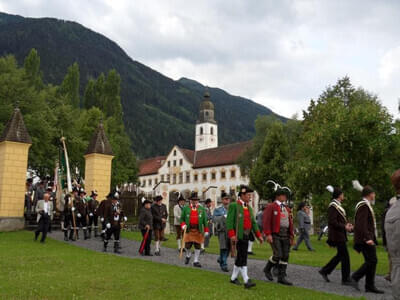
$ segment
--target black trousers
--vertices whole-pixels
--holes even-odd
[[[341,263],[342,281],[342,282],[347,281],[349,280],[350,272],[350,260],[348,250],[345,242],[341,243],[336,244],[337,254],[320,270],[325,274],[331,274],[338,264]]]
[[[106,241],[110,240],[110,239],[113,234],[114,240],[114,242],[119,242],[120,237],[120,233],[121,229],[120,226],[112,226],[112,227],[106,230]]]
[[[79,219],[79,217],[76,217],[76,226],[78,230],[81,226],[84,229],[86,229],[87,224],[86,220],[86,216],[82,215]]]
[[[40,219],[38,224],[38,228],[35,232],[35,239],[36,237],[36,240],[39,235],[41,231],[42,233],[41,242],[44,242],[46,238],[50,222],[50,219],[48,215],[42,215]]]
[[[235,265],[239,267],[247,266],[247,262],[248,252],[247,253],[248,248],[248,244],[249,240],[247,236],[247,240],[246,238],[237,241],[236,246],[237,253],[235,261]]]
[[[358,281],[364,276],[366,277],[365,284],[366,287],[371,287],[375,285],[375,277],[377,261],[376,249],[375,245],[369,245],[365,244],[363,245],[357,245],[364,257],[365,262],[364,263],[356,272],[354,272],[352,276],[354,280]]]
[[[93,224],[96,229],[98,226],[98,216],[96,215],[92,215],[94,216],[89,216],[89,223],[88,225],[90,230],[92,227]]]
[[[151,240],[152,234],[152,230],[149,230],[149,233],[147,238],[146,243],[144,247],[144,253],[145,255],[149,255],[150,253]],[[144,237],[147,231],[146,229],[142,229],[141,232],[142,233],[142,237]]]
[[[273,241],[271,245],[273,252],[273,254],[272,259],[274,263],[282,263],[286,264],[287,263],[289,259],[290,245],[290,235],[282,233],[276,234],[272,234],[273,238]]]

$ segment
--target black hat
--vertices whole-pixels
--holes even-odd
[[[75,185],[72,190],[72,192],[78,192],[79,191],[77,187]]]
[[[111,196],[112,199],[114,199],[118,200],[119,198],[119,193],[117,192],[113,192]]]
[[[48,191],[52,192],[52,187],[47,187],[46,191]]]
[[[209,199],[206,199],[205,204],[211,203],[212,202],[211,199],[207,198]]]
[[[153,202],[149,199],[145,199],[147,198],[143,199],[142,200],[142,204],[143,206],[148,203],[152,204],[151,203]]]
[[[183,196],[181,193],[178,199],[178,203],[180,201],[186,201],[186,200]]]
[[[367,185],[366,187],[365,185],[362,191],[362,197],[364,197],[370,195],[370,194],[375,192],[371,186]]]
[[[82,188],[79,189],[79,194],[86,194],[86,191]]]
[[[241,196],[243,194],[250,193],[254,192],[251,188],[245,185],[240,185],[240,189],[238,195],[239,196]]]
[[[340,188],[336,187],[335,187],[333,192],[332,195],[333,199],[335,199],[339,198],[339,196],[343,194],[342,190]]]
[[[221,195],[221,199],[228,198],[230,199],[231,198],[230,195],[225,192],[222,192]]]
[[[154,200],[156,202],[163,200],[163,197],[160,195],[159,195],[155,197]]]
[[[94,190],[91,192],[91,196],[89,197],[93,197],[98,195],[97,191],[95,190]]]
[[[52,182],[48,182],[48,187],[53,187],[54,185],[54,183]]]
[[[197,192],[192,192],[189,198],[189,200],[193,200],[196,201],[197,200],[198,202],[199,198]]]

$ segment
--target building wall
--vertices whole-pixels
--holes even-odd
[[[87,192],[89,193],[93,190],[97,190],[98,194],[98,200],[100,201],[104,200],[110,191],[111,183],[111,174],[112,162],[113,156],[94,153],[92,154],[85,155],[85,187]]]
[[[195,150],[199,151],[207,149],[214,148],[218,147],[218,127],[216,124],[210,123],[201,123],[196,125]],[[201,129],[203,130],[203,134],[201,134]]]
[[[0,143],[0,219],[15,218],[23,218],[24,214],[24,202],[25,186],[28,157],[29,144],[6,141]],[[0,225],[0,230],[4,230],[1,227]],[[17,230],[21,228],[13,228]]]
[[[177,147],[174,147],[168,156],[163,166],[159,169],[157,174],[148,175],[138,177],[141,184],[140,191],[146,193],[160,194],[165,191],[165,186],[169,187],[167,193],[174,191],[176,192],[193,191],[198,192],[198,196],[203,199],[209,198],[213,201],[213,205],[217,207],[222,191],[229,193],[232,191],[236,195],[236,187],[242,184],[249,184],[249,178],[241,176],[240,168],[237,164],[230,165],[193,169],[191,163],[187,161]],[[254,192],[254,198],[251,205],[257,212],[258,202],[258,195]],[[153,190],[156,184],[162,180],[168,180],[168,175],[170,184],[159,185],[154,192]],[[186,180],[187,171],[189,175],[189,181]],[[182,172],[182,183],[179,179]],[[197,180],[194,179],[197,174]],[[164,191],[161,190],[163,185]],[[176,162],[174,167],[174,159]],[[212,174],[216,174],[214,178]],[[182,159],[182,164],[179,163]],[[170,161],[169,166],[167,161]]]

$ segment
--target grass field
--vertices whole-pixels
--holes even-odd
[[[327,263],[336,253],[336,249],[329,247],[326,242],[326,236],[320,241],[317,240],[316,236],[312,236],[312,246],[315,248],[316,252],[311,252],[306,249],[304,242],[301,245],[297,251],[291,251],[289,262],[295,264],[321,267]],[[382,246],[378,246],[377,249],[378,262],[377,269],[377,274],[384,275],[388,273],[388,260],[386,251],[384,250]],[[262,259],[266,260],[272,253],[271,247],[267,244],[259,245],[258,242],[253,245],[253,251],[255,255],[249,257],[251,258]],[[362,254],[358,254],[352,247],[352,241],[348,241],[348,246],[351,262],[351,269],[356,270],[363,262],[363,258]],[[219,254],[218,240],[214,235],[210,242],[210,247],[205,250],[209,253]],[[167,235],[168,241],[164,242],[162,246],[174,248],[177,248],[177,245],[175,235]],[[142,238],[140,233],[136,232],[123,232],[123,237],[135,240],[141,240]]]
[[[129,299],[260,299],[348,299],[344,297],[321,293],[294,287],[289,288],[274,284],[257,281],[257,287],[251,290],[245,290],[241,287],[234,286],[228,283],[228,276],[216,273],[190,268],[184,268],[154,263],[137,259],[132,259],[91,251],[49,239],[43,244],[33,241],[33,232],[22,231],[13,233],[0,233],[0,299]]]

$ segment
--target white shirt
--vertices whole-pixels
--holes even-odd
[[[48,214],[49,212],[49,202],[44,201],[44,212]]]

